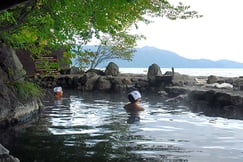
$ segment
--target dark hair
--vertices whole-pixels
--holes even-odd
[[[133,103],[134,101],[135,103],[135,101],[134,97],[130,94],[128,96],[128,100]]]

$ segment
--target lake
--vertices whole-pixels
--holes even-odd
[[[189,108],[181,104],[167,103],[161,96],[154,94],[143,94],[141,105],[145,106],[145,110],[139,113],[133,114],[127,112],[122,108],[127,102],[126,94],[120,93],[115,94],[105,93],[85,93],[75,90],[64,90],[64,97],[60,100],[56,100],[52,97],[46,97],[43,101],[45,108],[38,119],[22,127],[8,133],[8,142],[3,142],[13,155],[17,157],[23,162],[91,162],[96,161],[100,162],[104,161],[121,162],[126,161],[139,162],[143,161],[182,162],[237,162],[242,161],[243,157],[243,120],[225,118],[214,116],[213,117],[207,116],[202,112],[194,112]]]
[[[175,72],[179,72],[177,73],[193,76],[208,76],[212,75],[226,77],[236,77],[243,76],[243,69],[241,68],[174,68]],[[126,73],[143,74],[147,74],[148,70],[148,68],[119,68],[119,71],[122,73]],[[161,72],[164,74],[167,71],[171,71],[171,68],[161,68]]]

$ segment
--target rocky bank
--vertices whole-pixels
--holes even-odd
[[[4,44],[0,44],[0,131],[9,127],[17,125],[18,123],[22,123],[28,120],[32,119],[33,114],[37,113],[40,107],[40,103],[38,98],[32,98],[27,101],[25,100],[21,100],[20,97],[16,93],[11,85],[17,82],[23,82],[25,78],[25,71],[14,50],[10,48]],[[12,156],[7,148],[0,144],[0,162],[19,162],[19,159]],[[2,142],[6,139],[1,139]]]
[[[34,112],[38,111],[40,107],[40,103],[38,98],[30,98],[27,102],[26,100],[22,100],[20,96],[17,95],[12,85],[17,82],[23,82],[25,79],[25,71],[14,50],[8,47],[1,43],[0,52],[0,104],[0,128],[6,128],[10,126],[16,125],[16,124],[29,119]]]

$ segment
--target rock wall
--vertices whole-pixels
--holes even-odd
[[[94,69],[89,70],[80,74],[59,75],[57,76],[38,77],[32,80],[42,87],[47,88],[53,88],[56,86],[60,86],[64,88],[73,88],[78,89],[84,91],[95,91],[95,90],[111,92],[117,92],[124,91],[128,88],[133,87],[141,91],[157,91],[165,87],[173,84],[177,84],[177,82],[181,82],[181,80],[186,78],[180,77],[179,79],[170,75],[162,75],[159,66],[155,64],[149,67],[148,75],[138,74],[119,74],[119,67],[111,61],[108,65],[104,72],[100,70]]]
[[[142,91],[149,88],[151,89],[153,87],[150,87],[146,77],[145,75],[133,75],[119,74],[118,76],[106,75],[102,75],[98,74],[101,72],[88,71],[87,73],[76,75],[64,75],[56,77],[49,76],[47,77],[40,77],[33,80],[33,82],[35,82],[39,85],[44,88],[53,88],[56,86],[60,86],[64,88],[75,89],[82,91],[99,91],[112,92],[112,93],[124,91],[128,88],[132,87],[136,87],[138,89]]]
[[[9,154],[11,152],[9,150],[4,147],[4,146],[0,144],[0,162],[19,162],[21,161],[17,158]]]
[[[5,128],[9,126],[14,125],[23,120],[27,116],[25,115],[30,116],[31,113],[37,111],[39,108],[39,104],[37,99],[34,99],[27,103],[19,100],[19,99],[13,91],[9,85],[13,82],[20,82],[24,80],[24,77],[26,73],[23,69],[23,67],[21,63],[16,55],[15,51],[4,44],[0,44],[0,98],[0,128]]]

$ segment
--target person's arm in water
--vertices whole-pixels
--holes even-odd
[[[141,106],[137,104],[136,103],[135,110],[140,111],[144,111],[144,107]]]
[[[143,111],[144,109],[145,108],[139,105],[138,104],[139,101],[134,101],[136,102],[130,103],[124,106],[124,110],[125,109],[128,111]]]

